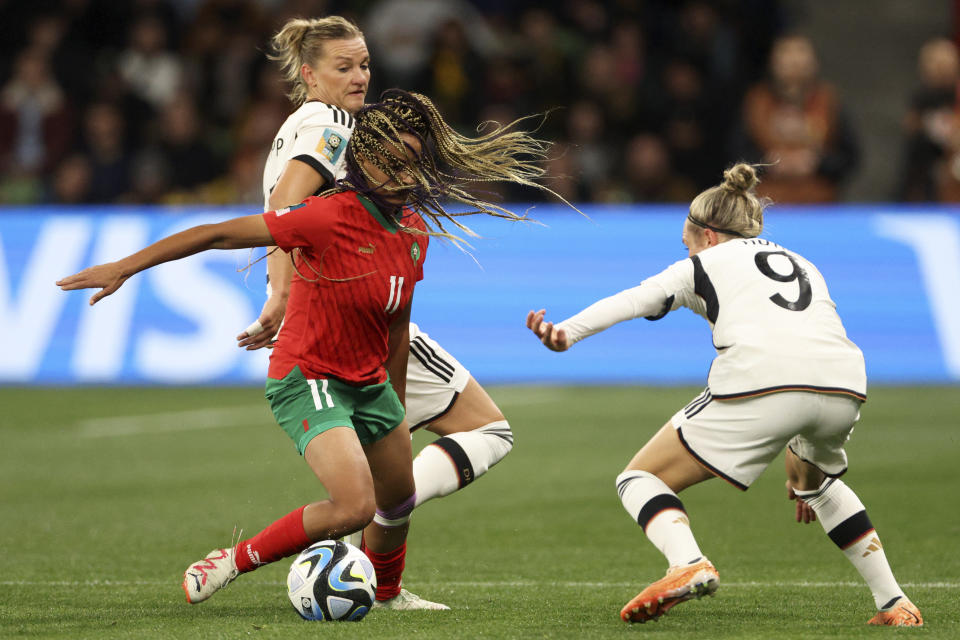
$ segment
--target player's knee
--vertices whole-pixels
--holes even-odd
[[[512,449],[514,440],[512,431],[507,420],[499,420],[470,431],[454,433],[437,440],[433,444],[443,449],[456,466],[461,488],[480,476],[504,458]]]
[[[395,528],[403,525],[408,522],[410,515],[416,504],[416,491],[410,496],[399,504],[387,505],[383,507],[378,507],[372,519],[384,528]]]
[[[494,452],[489,466],[492,466],[501,460],[512,450],[514,441],[514,436],[509,424],[505,418],[489,423],[477,429],[476,432],[481,434],[488,439],[490,448]]]
[[[809,491],[814,490],[821,486],[826,479],[825,473],[817,467],[801,459],[788,447],[785,456],[785,467],[787,478],[792,488],[796,491]]]
[[[374,519],[376,511],[376,506],[371,496],[371,499],[358,502],[339,505],[336,514],[341,529],[352,531],[357,531],[364,528]]]

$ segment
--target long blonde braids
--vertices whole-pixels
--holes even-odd
[[[536,138],[517,127],[527,119],[523,118],[504,126],[497,125],[475,138],[464,137],[449,126],[429,98],[420,94],[390,88],[382,94],[380,102],[367,105],[355,114],[356,124],[346,151],[347,174],[336,186],[337,190],[355,190],[381,205],[375,191],[382,187],[394,192],[406,192],[408,206],[427,218],[428,225],[435,229],[429,233],[461,241],[459,237],[447,231],[444,224],[451,223],[464,234],[477,235],[456,217],[481,214],[521,221],[527,217],[475,195],[469,187],[484,183],[505,182],[532,187],[549,193],[566,203],[562,197],[536,181],[546,173],[540,163],[547,158],[552,143]],[[419,160],[409,160],[401,136],[402,132],[414,135],[420,143],[422,151]],[[369,161],[390,177],[390,183],[384,187],[376,182],[365,169],[362,160]],[[468,211],[449,212],[444,204],[445,199],[467,205]],[[413,185],[404,185],[402,173],[413,177]]]

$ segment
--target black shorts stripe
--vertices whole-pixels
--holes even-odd
[[[830,473],[820,467],[812,461],[808,460],[797,454],[797,453],[788,443],[787,447],[795,457],[804,462],[819,469],[824,475],[831,479],[831,481],[841,477],[846,473],[848,469],[847,467],[836,473]],[[823,488],[825,491],[829,484]]]
[[[681,443],[690,454],[703,466],[709,471],[718,477],[726,481],[730,484],[743,491],[747,490],[750,487],[726,475],[710,464],[695,452],[685,440],[682,433],[682,429],[677,429],[677,434]]]
[[[859,540],[874,530],[874,528],[865,510],[861,510],[845,520],[828,532],[828,535],[835,544],[841,549],[845,549]]]
[[[780,392],[793,391],[805,391],[819,393],[851,396],[865,403],[867,396],[864,394],[854,390],[837,387],[825,387],[810,385],[796,384],[798,385],[782,385],[729,394],[713,395],[717,400],[741,399]]]
[[[676,509],[686,513],[685,509],[682,503],[676,495],[666,494],[660,494],[650,499],[641,509],[638,515],[637,521],[641,528],[645,531],[650,521],[661,512],[670,509]]]
[[[410,342],[410,353],[414,355],[419,362],[429,371],[446,383],[450,382],[452,378],[452,375],[440,369],[433,364],[425,353],[421,353],[421,347],[414,342]]]
[[[411,342],[416,344],[422,347],[424,353],[432,363],[448,372],[452,376],[455,371],[455,367],[438,355],[434,349],[425,341],[420,336],[416,336]]]
[[[461,446],[454,440],[447,437],[443,437],[431,443],[446,452],[457,471],[458,476],[459,488],[463,488],[474,480],[474,471],[468,456]]]
[[[684,413],[687,418],[690,418],[694,416],[704,409],[713,399],[713,398],[708,387],[696,398],[687,405],[684,409]]]
[[[410,427],[410,431],[413,432],[439,419],[448,413],[453,407],[459,396],[459,392],[454,392],[452,398],[446,408],[439,413]]]

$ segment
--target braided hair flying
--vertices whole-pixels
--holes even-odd
[[[468,138],[454,131],[444,120],[431,100],[427,96],[392,88],[383,93],[379,102],[364,106],[355,115],[355,127],[346,150],[346,176],[336,183],[334,191],[352,190],[360,193],[385,210],[391,208],[377,193],[378,189],[406,194],[406,205],[424,216],[433,230],[429,233],[460,241],[459,237],[446,231],[444,223],[451,223],[468,235],[477,235],[456,219],[461,216],[481,214],[522,221],[525,217],[475,195],[475,188],[483,183],[506,182],[533,187],[552,194],[565,203],[561,196],[537,182],[546,172],[538,163],[545,160],[551,144],[516,128],[523,118],[504,126],[495,125],[475,138]],[[422,151],[419,158],[405,149],[401,133],[411,134],[419,140]],[[387,184],[381,184],[364,169],[364,160],[370,162],[390,178]],[[444,206],[446,200],[468,205],[468,211],[451,213]]]

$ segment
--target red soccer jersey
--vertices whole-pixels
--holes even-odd
[[[333,377],[358,386],[385,382],[387,378],[385,364],[388,354],[389,325],[411,300],[415,283],[423,278],[423,265],[429,236],[404,231],[402,226],[423,230],[427,229],[419,215],[407,211],[400,223],[383,215],[374,204],[352,192],[341,192],[328,197],[310,197],[303,204],[262,214],[274,240],[283,251],[301,250],[295,254],[296,272],[292,280],[284,324],[270,359],[268,377],[280,380],[298,364],[306,378]]]

